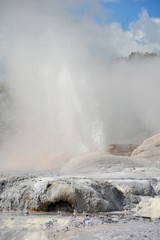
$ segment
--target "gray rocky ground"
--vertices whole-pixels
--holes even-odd
[[[70,160],[60,171],[55,173],[51,172],[16,173],[10,172],[1,173],[0,178],[0,239],[5,240],[11,239],[20,240],[40,239],[44,240],[55,239],[140,239],[147,239],[160,240],[160,178],[159,157],[155,158],[153,148],[159,148],[156,136],[145,142],[135,150],[131,156],[130,150],[133,149],[131,145],[127,148],[118,146],[114,145],[114,151],[102,152],[90,153],[82,155]],[[120,151],[121,156],[117,156]],[[122,152],[125,152],[124,156],[122,156]],[[154,158],[145,156],[154,156]]]

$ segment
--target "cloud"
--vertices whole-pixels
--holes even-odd
[[[124,31],[119,23],[115,23],[107,24],[102,26],[97,24],[89,19],[85,21],[85,25],[83,22],[78,22],[76,27],[81,32],[81,36],[87,42],[89,50],[95,53],[101,57],[110,58],[125,56],[128,56],[132,52],[136,51],[145,52],[155,52],[159,53],[160,51],[159,38],[160,40],[160,25],[158,19],[154,19],[150,18],[145,8],[139,15],[139,19],[135,22],[131,23],[128,30]]]
[[[159,43],[160,39],[160,20],[155,18],[150,18],[146,10],[144,8],[139,16],[139,17],[138,21],[131,23],[129,27],[129,31],[133,39],[134,39],[140,44],[147,47],[149,51],[158,52],[160,52],[160,47]]]

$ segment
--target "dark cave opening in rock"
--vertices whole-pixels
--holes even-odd
[[[57,211],[68,212],[73,213],[73,208],[69,202],[60,200],[60,201],[53,203],[49,204],[47,210],[47,212],[59,212]]]

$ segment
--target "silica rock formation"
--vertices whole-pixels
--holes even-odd
[[[159,196],[160,194],[160,171],[156,164],[159,163],[160,149],[160,134],[144,141],[144,143],[134,150],[131,157],[125,155],[130,154],[132,146],[124,147],[115,144],[112,149],[114,154],[118,154],[122,155],[123,151],[125,156],[116,156],[108,152],[94,152],[80,155],[68,161],[58,174],[52,173],[35,173],[31,174],[27,173],[15,176],[11,173],[1,174],[0,179],[0,211],[47,212],[54,212],[63,211],[72,213],[77,212],[81,213],[86,212],[93,213],[98,212],[117,211],[126,209],[133,210],[145,198]]]
[[[98,180],[86,178],[75,178],[71,177],[66,178],[62,177],[48,177],[23,176],[19,177],[7,177],[1,178],[0,208],[1,210],[10,211],[38,211],[47,212],[64,211],[71,212],[75,211],[80,212],[101,212],[117,210],[122,210],[123,208],[125,198],[122,192],[119,190],[112,184],[105,180]]]
[[[132,156],[133,157],[142,159],[146,159],[152,162],[150,163],[153,164],[158,167],[160,167],[160,134],[157,134],[145,140],[144,141],[140,146],[133,151]]]

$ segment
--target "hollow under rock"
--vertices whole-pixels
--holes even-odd
[[[72,213],[73,212],[73,208],[69,202],[60,200],[60,201],[53,203],[49,204],[47,210],[47,212],[56,212],[60,211],[64,212],[68,212]]]

